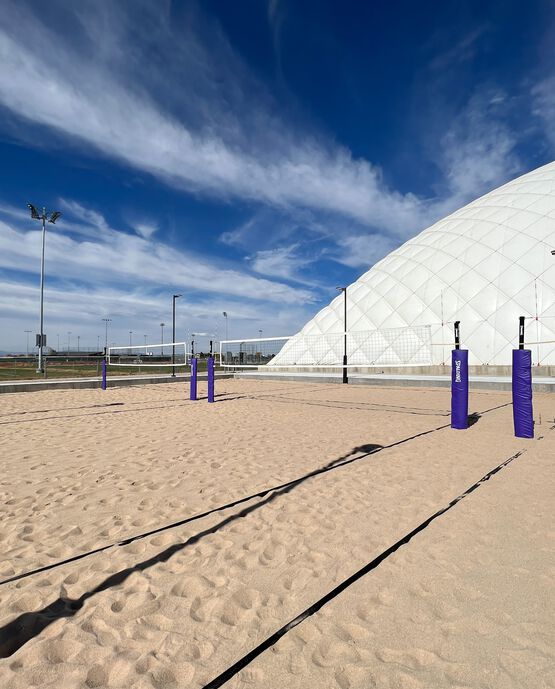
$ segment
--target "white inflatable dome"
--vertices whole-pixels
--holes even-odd
[[[363,366],[449,363],[454,321],[460,321],[461,347],[469,350],[469,364],[506,365],[511,363],[511,352],[518,344],[518,317],[526,316],[526,338],[534,364],[555,365],[555,257],[550,252],[555,249],[555,166],[553,162],[512,181],[478,199],[431,226],[378,262],[347,289],[347,330],[351,335],[348,346],[349,362]],[[343,295],[339,294],[330,304],[319,312],[282,350],[269,365],[336,363],[341,361],[344,306]],[[372,332],[391,341],[387,359],[377,360],[356,344],[356,336],[371,338]],[[418,358],[405,357],[400,347],[397,357],[395,349],[396,332],[415,338],[429,337]],[[326,347],[330,352],[328,358],[322,355]]]

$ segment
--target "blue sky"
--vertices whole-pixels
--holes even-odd
[[[198,2],[51,0],[47,3],[3,0],[0,27],[0,350],[25,350],[25,330],[38,331],[40,226],[28,217],[26,202],[62,211],[58,225],[48,227],[46,256],[45,329],[51,345],[80,335],[81,346],[96,347],[105,316],[112,318],[109,342],[127,343],[132,329],[135,343],[159,341],[159,322],[171,323],[171,294],[178,292],[178,340],[198,330],[224,335],[223,311],[229,313],[229,337],[292,335],[335,296],[335,286],[350,283],[384,255],[439,218],[511,178],[553,160],[555,145],[555,12],[552,2],[529,1],[359,2],[348,0],[255,0]]]

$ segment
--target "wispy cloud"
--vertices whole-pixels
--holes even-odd
[[[277,248],[259,251],[247,258],[254,271],[263,275],[276,277],[309,285],[314,286],[314,283],[306,278],[303,274],[303,269],[309,265],[316,262],[320,258],[320,254],[302,255],[299,251],[300,247],[299,244],[288,245]]]
[[[48,230],[47,262],[50,273],[61,279],[86,280],[92,283],[100,280],[109,285],[118,281],[132,285],[138,284],[165,285],[250,299],[288,303],[311,302],[315,299],[311,291],[294,289],[282,283],[253,276],[247,273],[210,262],[193,254],[177,250],[163,243],[112,229],[100,214],[83,208],[79,203],[64,201],[63,207],[78,214],[78,218],[68,222],[73,231],[77,228],[81,236],[68,236],[61,225]],[[1,237],[0,268],[35,273],[38,265],[40,246],[39,230],[26,230],[30,223],[29,219],[25,224],[19,227],[0,221],[0,233]]]
[[[220,126],[215,116],[224,109],[218,101],[206,103],[207,93],[200,100],[190,93],[189,111],[178,117],[165,109],[137,82],[121,83],[117,76],[126,70],[125,56],[117,49],[111,64],[85,58],[64,37],[41,24],[35,15],[28,13],[8,2],[4,10],[0,38],[0,102],[18,116],[50,128],[176,186],[225,198],[242,198],[279,206],[310,207],[354,217],[359,221],[403,233],[419,224],[422,202],[412,194],[401,194],[386,187],[379,168],[366,160],[354,158],[349,150],[305,131],[290,128],[273,113],[258,106],[249,114],[250,103],[234,114],[223,115]],[[215,70],[214,65],[193,36],[186,37],[198,49],[193,58],[207,60],[199,66],[188,54],[176,53],[181,68],[192,81],[191,71]],[[154,23],[153,32],[166,33],[169,41],[176,43],[169,21],[161,14],[150,18]],[[104,26],[103,45],[111,45],[109,33],[123,30],[117,13]],[[196,128],[187,121],[210,109],[210,127]],[[150,75],[150,82],[161,80],[159,75]],[[275,134],[268,140],[267,127]]]
[[[545,134],[551,145],[552,148],[555,152],[555,76],[551,75],[543,79],[533,86],[531,90],[532,102],[532,110],[534,115],[539,118],[544,128]]]
[[[142,344],[145,334],[148,342],[155,343],[160,339],[160,322],[170,320],[171,303],[166,293],[154,292],[142,286],[124,290],[105,286],[83,286],[70,281],[59,287],[50,285],[45,294],[46,329],[49,344],[55,348],[58,334],[63,347],[67,342],[67,331],[72,330],[72,341],[76,344],[76,337],[80,334],[82,347],[95,348],[99,342],[104,345],[104,324],[101,319],[107,315],[112,319],[109,328],[109,343],[126,344],[132,329],[134,342]],[[208,296],[198,299],[185,294],[179,301],[177,312],[177,339],[184,340],[193,332],[211,332],[218,340],[224,336],[223,310],[227,311],[229,336],[257,337],[260,328],[269,336],[295,332],[299,325],[311,316],[306,307],[294,305],[274,306],[270,310],[264,303],[248,302],[229,296]],[[37,320],[39,291],[38,285],[0,278],[0,318],[3,328],[1,347],[16,351],[25,341],[24,330],[33,328]]]
[[[354,268],[367,270],[371,266],[380,260],[397,247],[397,242],[391,238],[384,235],[376,234],[359,234],[346,236],[333,252],[331,257],[340,263]]]
[[[516,151],[518,136],[505,121],[503,112],[506,95],[499,89],[486,89],[476,93],[453,121],[443,137],[439,162],[444,171],[446,183],[450,193],[447,198],[447,204],[455,208],[473,199],[477,190],[487,191],[510,179],[523,167]]]
[[[142,222],[136,222],[133,226],[137,233],[145,239],[149,239],[152,235],[158,231],[158,226],[156,223]]]

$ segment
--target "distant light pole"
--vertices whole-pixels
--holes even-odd
[[[35,206],[29,203],[27,205],[31,213],[31,218],[42,221],[42,240],[41,263],[40,292],[40,331],[37,344],[39,348],[39,356],[37,369],[37,373],[42,373],[44,369],[42,361],[43,357],[43,347],[45,344],[45,338],[43,330],[44,318],[44,313],[43,309],[44,303],[43,295],[44,291],[44,269],[46,221],[50,223],[54,224],[61,215],[61,213],[56,211],[47,213],[45,206],[42,210],[42,215],[39,214]]]
[[[147,346],[147,336],[148,335],[144,334],[144,340],[145,352],[146,354]]]
[[[132,337],[133,331],[129,331],[129,338],[130,348],[132,345]]]
[[[163,356],[163,352],[164,336],[164,329],[165,323],[161,322],[160,324],[161,330],[161,356]]]
[[[29,334],[33,331],[31,330],[26,330],[24,331],[27,335],[26,336],[26,355],[28,358],[29,354]]]
[[[175,377],[175,305],[176,299],[182,296],[181,294],[174,294],[172,297],[172,357],[172,377]]]
[[[70,347],[70,337],[72,333],[71,331],[68,331],[67,336],[68,334],[68,347],[67,349],[69,355]]]
[[[57,352],[61,351],[60,350],[60,336],[61,335],[57,334]]]
[[[226,341],[228,338],[228,316],[227,312],[224,311],[223,314],[222,314],[225,319],[225,327]]]
[[[80,335],[78,335],[77,338],[77,351],[79,354],[80,348]]]
[[[258,330],[260,338],[262,338],[262,336],[263,330],[261,329]]]
[[[99,351],[100,347],[100,335],[98,335],[97,338],[97,352]]]
[[[342,381],[344,384],[348,384],[347,367],[347,287],[337,287],[336,289],[344,293],[344,344],[343,367],[343,377]]]
[[[108,323],[112,321],[112,319],[108,318],[103,318],[101,319],[105,324],[105,355],[107,355],[108,345]]]

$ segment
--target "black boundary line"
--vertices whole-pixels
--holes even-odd
[[[54,412],[58,411],[77,410],[95,408],[103,407],[122,406],[126,403],[122,402],[111,402],[109,403],[101,403],[97,404],[74,407],[53,409],[35,410],[16,411],[0,414],[0,417],[11,416],[17,416],[31,414],[38,414]]]
[[[437,427],[400,440],[385,446],[379,446],[360,455],[361,448],[356,448],[347,454],[323,467],[316,469],[302,477],[293,479],[282,484],[264,489],[258,492],[206,511],[134,536],[79,554],[63,560],[21,573],[0,581],[0,586],[20,580],[24,578],[66,565],[105,551],[114,547],[122,547],[164,531],[176,528],[211,515],[217,512],[226,510],[257,498],[264,497],[272,492],[284,489],[305,480],[344,466],[377,453],[406,443],[417,438],[448,428],[451,424],[444,424]],[[512,404],[507,403],[479,412],[484,414]],[[352,453],[359,456],[351,457]]]
[[[470,494],[495,474],[526,452],[526,450],[520,450],[493,469],[442,508],[436,512],[380,554],[342,582],[298,615],[283,626],[204,686],[203,689],[217,689],[230,680],[259,656],[275,644],[287,633],[313,615],[353,584],[377,567],[385,560],[396,552],[400,547],[409,543],[415,536],[426,528],[435,520],[451,509],[459,502]]]
[[[129,405],[146,404],[153,402],[180,402],[187,401],[186,395],[181,397],[176,398],[157,400],[147,400],[135,401],[129,400],[125,402],[113,402],[88,405],[71,407],[35,410],[15,411],[0,414],[0,417],[33,414],[38,414],[54,412],[79,410],[92,408]],[[277,388],[266,393],[271,394],[274,392],[280,392],[288,388]],[[236,393],[221,393],[215,396],[224,396]],[[323,388],[321,387],[305,390],[308,392]],[[66,392],[72,390],[60,390],[57,392]],[[143,387],[156,387],[152,385]],[[331,386],[324,386],[327,388]]]
[[[6,425],[24,423],[38,422],[55,419],[80,418],[95,415],[126,413],[185,406],[191,401],[185,395],[184,398],[168,400],[159,400],[167,404],[150,407],[145,407],[130,409],[111,410],[81,414],[68,414],[44,417],[40,417],[35,419],[20,419],[5,421],[0,421],[0,425]],[[4,416],[46,413],[52,411],[59,411],[74,410],[101,407],[123,406],[125,404],[150,404],[149,400],[125,403],[121,402],[117,402],[105,404],[99,404],[87,406],[46,410],[16,412],[12,412],[0,416]],[[181,404],[167,405],[168,401],[173,402],[179,402]],[[242,396],[230,398],[233,399],[241,399]],[[235,393],[225,393],[225,395],[231,395]],[[258,399],[254,396],[253,399]]]
[[[273,492],[292,486],[307,478],[311,478],[367,457],[384,449],[389,449],[417,438],[437,431],[446,428],[447,424],[401,440],[387,446],[380,446],[368,452],[358,455],[358,448],[326,466],[315,470],[302,477],[298,477],[279,485],[270,487],[228,503],[183,519],[179,521],[153,529],[147,532],[82,553],[73,557],[13,576],[0,582],[0,586],[46,571],[65,565],[105,551],[113,547],[121,547],[170,529],[176,528],[211,515],[218,512],[227,510],[254,499],[264,497]],[[353,452],[359,456],[347,459]]]
[[[259,397],[247,396],[242,398],[255,399],[262,401],[293,404],[300,403],[310,406],[317,406],[329,408],[351,410],[369,411],[389,413],[406,414],[422,416],[440,416],[445,417],[450,415],[450,411],[437,411],[433,410],[429,411],[425,410],[421,411],[410,411],[409,408],[396,408],[392,406],[373,403],[357,403],[328,400],[313,401],[293,398],[279,399],[279,396],[268,396]],[[241,398],[232,398],[236,400]]]

